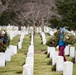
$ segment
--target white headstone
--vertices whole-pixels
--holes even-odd
[[[73,63],[69,61],[65,61],[67,62],[64,62],[63,75],[73,75]]]
[[[33,66],[34,64],[34,57],[26,57],[26,64],[29,64]]]
[[[50,47],[50,58],[52,58],[53,54],[54,50],[55,52],[55,47]]]
[[[52,57],[52,65],[55,65],[56,64],[56,60],[58,55],[58,51],[54,51]]]
[[[11,34],[10,36],[10,40],[13,40],[13,36]]]
[[[64,51],[65,53],[65,55],[69,55],[70,51],[69,53],[69,46],[66,46]]]
[[[28,52],[33,52],[34,54],[34,46],[32,45],[30,45],[28,49]]]
[[[10,44],[9,48],[11,51],[11,56],[12,56],[17,53],[17,46],[11,45]]]
[[[23,42],[23,39],[20,39],[20,42]]]
[[[41,34],[42,38],[43,45],[47,44],[46,43],[46,37],[44,32],[39,33]]]
[[[57,56],[56,68],[56,71],[63,71],[63,65],[64,61],[62,56]]]
[[[49,32],[50,35],[54,35],[54,32],[52,31]]]
[[[75,55],[75,47],[70,47],[70,57],[74,57]]]
[[[25,64],[23,67],[23,74],[21,75],[33,75],[31,65],[29,64]]]
[[[5,53],[0,53],[0,67],[5,67]]]
[[[13,46],[13,50],[14,54],[17,54],[17,46]]]
[[[51,47],[47,46],[47,51],[48,55],[50,52],[50,48]]]
[[[39,32],[39,30],[37,26],[36,31],[38,34]]]
[[[27,52],[27,57],[34,57],[34,53],[32,52]]]
[[[11,51],[8,47],[7,50],[5,52],[5,60],[7,61],[11,61]]]
[[[46,38],[43,38],[43,45],[47,44],[46,43]]]
[[[18,42],[18,49],[21,49],[22,47],[22,42]]]
[[[27,57],[26,60],[26,64],[30,64],[32,69],[32,73],[33,73],[34,67],[34,58],[32,57]]]
[[[22,33],[20,37],[20,42],[23,42],[24,37],[24,33]]]
[[[33,42],[33,38],[31,41],[31,45],[35,44]]]
[[[51,47],[47,46],[47,52],[50,53],[51,51],[55,51],[55,47]]]
[[[13,40],[14,35],[14,31],[10,31],[10,40]],[[12,34],[12,32],[13,32],[13,33]]]

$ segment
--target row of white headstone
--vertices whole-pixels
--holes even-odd
[[[18,26],[8,24],[10,25],[6,26],[0,26],[0,29],[9,30],[18,30]],[[25,26],[21,26],[22,31],[23,30],[26,30],[26,27]]]
[[[72,75],[73,73],[73,63],[70,61],[66,61],[65,63],[62,56],[58,56],[58,51],[56,51],[55,47],[47,47],[47,52],[50,53],[50,58],[52,58],[52,65],[55,65],[56,63],[56,71],[63,71],[63,75]],[[70,54],[70,57],[75,57],[75,47],[72,47],[66,46],[65,51],[65,53],[68,53]],[[67,51],[68,49],[68,52]]]
[[[22,47],[23,40],[26,34],[25,32],[22,32],[18,43],[18,49],[21,49]]]
[[[42,42],[44,46],[46,43],[46,37],[44,32],[40,32],[41,38],[42,36]]]
[[[8,61],[11,61],[11,57],[15,55],[16,53],[17,55],[17,46],[11,45],[9,45],[9,46],[5,52],[6,53],[2,53],[1,51],[0,56],[0,67],[5,67],[6,65],[4,64]]]
[[[14,40],[12,39],[17,35],[19,34],[17,33],[21,33],[16,30],[15,31],[13,30],[7,30],[8,35],[9,33],[10,40]]]
[[[65,55],[69,55],[71,57],[75,57],[75,47],[71,46],[66,46],[64,51]],[[54,50],[55,52],[55,47],[51,47],[47,46],[47,52],[50,53],[50,57],[52,57]],[[57,52],[56,52],[57,54],[59,53]]]
[[[11,30],[15,30],[13,31],[17,30],[18,32],[18,26],[8,24],[8,26],[0,26],[0,31],[3,27],[3,29],[11,31]],[[55,34],[54,33],[55,31],[56,33],[57,29],[53,29],[47,26],[44,26],[44,31],[45,33],[49,33],[51,35]],[[21,26],[22,31],[26,31],[25,30],[29,33],[31,33],[31,30],[32,32],[34,28],[32,26],[24,27],[26,26]],[[36,34],[37,33],[43,32],[42,31],[41,27],[36,27],[35,30]],[[72,30],[72,31],[69,32],[73,34],[76,36],[76,32]],[[11,39],[12,39],[12,38],[11,37]]]
[[[65,55],[70,55],[70,57],[75,57],[75,47],[71,46],[66,46],[65,51]]]
[[[22,35],[21,36],[20,39],[21,37],[20,41],[24,36],[26,34],[30,34],[26,31],[22,31],[14,30],[7,30],[8,35],[9,33],[10,40],[13,40],[14,37],[18,35]]]
[[[31,34],[31,44],[28,49],[27,56],[25,62],[25,64],[23,66],[23,74],[21,75],[33,75],[34,67],[34,47],[33,43],[34,45],[33,40],[33,34]]]
[[[73,62],[69,61],[64,62],[63,57],[61,56],[57,56],[56,61],[56,71],[63,71],[63,75],[72,75],[73,73]]]
[[[7,61],[11,61],[11,57],[15,55],[16,53],[17,55],[17,46],[11,45],[9,45],[9,46],[3,54],[1,51],[0,56],[0,67],[5,67],[5,65]],[[23,32],[20,37],[20,42],[18,42],[18,49],[21,49],[22,48],[22,44],[25,34],[25,32]],[[15,34],[15,36],[16,36],[16,35]]]
[[[23,30],[20,31],[18,30],[18,26],[13,26],[13,25],[11,26],[11,25],[8,25],[8,26],[0,26],[0,31],[2,29],[6,30],[7,33],[7,32],[10,38],[10,40],[13,40],[13,39],[16,35],[21,35],[23,33],[29,34],[29,31],[28,28],[23,27]],[[25,29],[27,29],[25,30]],[[25,28],[25,29],[24,29]]]
[[[55,35],[53,34],[58,30],[55,29],[53,29],[48,32],[50,35],[51,36]]]

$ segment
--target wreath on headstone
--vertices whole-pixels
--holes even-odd
[[[6,31],[0,31],[0,52],[5,52],[7,47],[8,47],[10,43],[10,39]]]

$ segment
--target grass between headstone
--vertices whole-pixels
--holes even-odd
[[[34,59],[35,57],[34,62],[34,75],[62,75],[62,72],[58,72],[54,71],[51,70],[52,66],[53,65],[49,65],[47,64],[50,59],[51,58],[47,58],[47,54],[44,54],[45,50],[46,52],[47,46],[46,45],[42,45],[41,43],[42,41],[40,37],[40,34],[36,34],[35,37],[35,52]],[[30,44],[30,35],[26,35],[23,42],[22,47],[22,49],[18,50],[18,53],[11,58],[13,59],[9,62],[6,62],[6,67],[0,67],[0,75],[22,75],[23,67],[24,64],[26,59],[26,54],[28,50],[28,48]],[[14,37],[14,38],[11,42],[12,45],[17,45],[19,40],[19,37],[21,36],[18,36]],[[73,75],[76,75],[76,64],[73,64]],[[71,61],[72,58],[68,56],[66,56],[67,58],[67,60]],[[50,36],[46,34],[46,39],[50,38],[48,37]],[[76,45],[75,46],[76,48]]]
[[[41,43],[42,41],[39,34],[36,34],[35,39],[35,54],[34,58],[35,56],[34,65],[34,75],[63,75],[63,72],[52,71],[52,65],[48,65],[47,63],[49,62],[50,58],[47,58],[47,54],[44,54],[44,51],[46,51],[47,47],[46,45],[42,45]],[[73,75],[76,75],[76,64],[74,64],[73,67]],[[68,56],[66,56],[67,60],[70,61],[72,60],[72,58]],[[50,36],[46,34],[46,38],[47,40]]]
[[[28,47],[30,43],[30,37],[29,39],[30,35],[26,35],[23,42],[22,49],[18,50],[18,53],[16,55],[12,56],[12,60],[8,62],[6,62],[6,66],[4,67],[0,67],[0,75],[22,75],[23,67],[24,64],[26,59],[26,55],[28,48]],[[19,35],[15,37],[14,38],[11,42],[11,45],[16,45],[17,46],[19,39],[20,36]]]

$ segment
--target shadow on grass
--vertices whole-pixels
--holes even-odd
[[[18,74],[22,74],[22,70],[19,70],[15,72]]]

